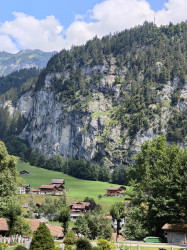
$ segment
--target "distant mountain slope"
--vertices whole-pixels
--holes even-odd
[[[26,68],[31,68],[35,67],[40,69],[45,67],[47,63],[51,56],[55,54],[57,52],[45,52],[38,50],[24,50],[14,54],[13,54],[5,52],[0,52],[0,76],[5,76],[11,73],[11,72]]]
[[[82,46],[73,47],[69,51],[64,50],[52,57],[47,64],[47,67],[40,72],[39,77],[32,82],[27,82],[25,90],[20,92],[19,99],[14,101],[12,95],[6,93],[3,100],[13,102],[12,110],[19,110],[26,120],[25,126],[19,135],[21,139],[26,140],[32,148],[50,156],[57,154],[67,157],[80,159],[85,158],[86,160],[112,167],[117,165],[126,164],[132,161],[132,156],[139,151],[143,142],[161,134],[166,134],[168,142],[178,143],[185,148],[187,143],[187,23],[158,27],[151,23],[144,22],[144,25],[99,39],[96,37]]]

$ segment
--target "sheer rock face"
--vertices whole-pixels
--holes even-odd
[[[22,96],[18,101],[17,108],[20,108],[20,112],[28,119],[28,124],[20,135],[20,138],[28,140],[30,144],[34,149],[38,149],[43,153],[51,155],[60,154],[66,157],[72,157],[85,158],[89,160],[93,159],[98,151],[99,143],[99,136],[103,133],[108,117],[105,113],[112,108],[111,98],[105,98],[102,92],[96,93],[93,94],[92,99],[85,110],[75,110],[72,106],[67,104],[64,100],[59,101],[58,102],[54,92],[50,88],[50,82],[53,76],[54,75],[47,75],[45,82],[45,86],[34,94],[30,93],[33,102],[28,104],[30,108],[28,117],[28,111],[27,106],[22,105],[25,100],[25,96]],[[110,134],[112,141],[112,145],[115,149],[116,145],[116,140],[120,135],[120,128],[118,126],[111,129]],[[102,81],[101,83],[102,87],[104,88]],[[103,82],[107,83],[104,79]],[[105,155],[104,150],[103,153]]]
[[[94,72],[98,72],[103,75],[95,85],[94,89],[90,89],[90,98],[88,101],[83,95],[75,105],[69,102],[67,98],[61,97],[59,93],[55,93],[52,88],[52,83],[54,79],[61,79],[61,73],[49,73],[45,78],[45,84],[40,90],[26,92],[17,102],[16,108],[9,103],[8,105],[12,112],[19,111],[29,121],[20,135],[20,138],[28,140],[33,149],[37,149],[43,153],[51,156],[55,154],[59,154],[65,157],[70,157],[85,158],[88,160],[111,166],[123,163],[128,163],[130,159],[129,154],[131,155],[139,151],[142,143],[146,140],[150,140],[161,133],[166,133],[167,128],[167,124],[171,116],[171,97],[179,83],[177,78],[172,83],[168,82],[163,89],[157,92],[157,97],[158,103],[162,102],[161,115],[155,115],[154,121],[147,130],[137,132],[135,137],[132,142],[128,134],[128,128],[122,128],[120,124],[115,122],[111,122],[111,112],[116,112],[113,105],[114,99],[118,102],[121,97],[121,88],[119,84],[114,84],[116,75],[116,71],[113,59],[110,64],[94,66],[93,68],[89,67],[83,67],[82,71],[87,77],[91,77]],[[184,113],[187,105],[187,84],[184,84],[176,108]],[[152,110],[157,109],[156,104],[152,104],[148,107]],[[130,85],[127,84],[124,91],[130,91]],[[121,72],[121,77],[125,76],[125,68]],[[70,77],[68,71],[64,78]],[[157,128],[162,124],[160,131]]]

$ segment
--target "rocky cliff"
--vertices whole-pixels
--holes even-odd
[[[94,54],[92,50],[85,54],[89,49],[89,43],[84,47],[75,47],[70,52],[64,51],[52,58],[47,67],[40,75],[35,88],[25,93],[17,102],[14,110],[19,110],[27,120],[27,124],[21,133],[19,137],[28,141],[32,148],[48,155],[60,154],[65,157],[85,158],[90,161],[98,162],[110,166],[129,163],[132,159],[132,155],[138,151],[143,142],[163,133],[166,134],[169,142],[178,142],[183,148],[187,143],[187,93],[186,70],[186,60],[184,65],[185,77],[180,73],[174,73],[174,66],[166,73],[166,63],[168,54],[164,57],[160,46],[154,48],[153,43],[146,44],[131,44],[136,47],[124,49],[123,54],[119,54],[119,48],[116,49],[118,53],[112,52],[112,44],[109,52],[104,53],[106,41],[95,39],[91,45],[95,45],[95,41],[103,46],[102,60],[93,61]],[[111,45],[116,36],[107,38]],[[79,59],[77,55],[79,49],[84,49],[84,53],[79,53]],[[170,36],[167,41],[169,49]],[[98,53],[98,46],[94,50]],[[84,56],[88,58],[82,62]],[[150,66],[148,60],[152,60]],[[150,52],[151,48],[155,52]]]

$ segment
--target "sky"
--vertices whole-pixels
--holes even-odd
[[[26,0],[0,0],[0,51],[6,51],[11,53],[15,53],[24,49],[39,49],[45,51],[59,51],[63,49],[69,49],[74,45],[80,45],[84,43],[95,36],[101,37],[110,33],[118,32],[144,23],[144,21],[155,21],[158,26],[162,25],[166,25],[170,22],[175,24],[187,20],[187,0],[34,0],[30,1]]]

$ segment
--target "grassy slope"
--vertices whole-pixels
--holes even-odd
[[[62,173],[60,172],[49,170],[44,169],[32,166],[31,166],[27,163],[19,161],[18,160],[17,167],[18,171],[25,170],[29,171],[32,174],[23,176],[25,175],[20,176],[25,180],[25,183],[29,183],[31,186],[31,188],[37,188],[42,184],[48,184],[50,183],[52,178],[60,178],[65,179],[65,188],[70,190],[71,191],[67,194],[68,202],[73,201],[82,201],[86,196],[94,198],[96,202],[102,205],[103,209],[107,212],[109,211],[109,208],[113,203],[118,202],[122,202],[124,199],[124,197],[118,197],[114,198],[108,197],[104,197],[99,200],[98,197],[99,194],[104,195],[106,191],[106,188],[112,185],[111,184],[106,182],[93,181],[81,180]],[[42,195],[35,195],[35,197],[38,201],[42,199]],[[112,186],[118,186],[120,185],[113,185]]]

